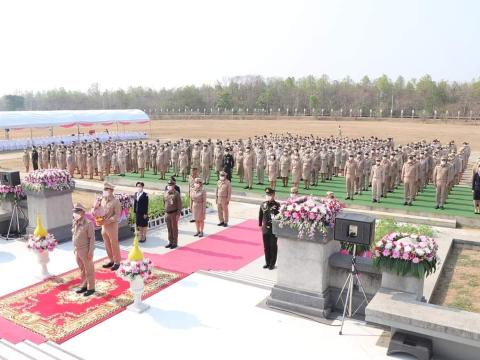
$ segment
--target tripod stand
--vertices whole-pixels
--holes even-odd
[[[339,333],[339,335],[343,335],[342,334],[343,327],[348,307],[348,316],[350,317],[354,316],[363,304],[366,303],[368,304],[368,300],[365,292],[359,277],[358,272],[356,268],[356,243],[353,247],[353,252],[351,264],[351,270],[347,278],[337,299],[335,305],[341,300],[344,306],[343,311],[341,326]],[[353,296],[354,284],[354,278],[355,278],[359,287],[364,298],[363,300],[353,312],[352,311]],[[345,300],[343,302],[342,295],[346,287],[347,291],[346,295]]]
[[[27,220],[27,217],[19,205],[17,197],[15,197],[12,204],[12,213],[9,224],[8,230],[6,236],[6,240],[8,240],[12,238],[10,236],[12,228],[12,225],[15,219],[17,231],[17,235],[21,235],[19,217],[19,213],[22,215],[25,220]]]

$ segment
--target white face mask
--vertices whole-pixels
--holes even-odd
[[[103,193],[103,197],[108,197],[110,194],[111,193],[107,190],[104,190]]]
[[[220,176],[220,180],[224,180],[227,178],[224,176]]]
[[[73,217],[75,220],[79,220],[81,218],[81,214],[79,213],[73,213]]]
[[[171,191],[174,190],[174,186],[172,185],[168,185],[167,188],[167,190]]]
[[[195,182],[194,187],[198,189],[199,187],[200,189],[201,184],[197,183],[196,184]]]
[[[272,200],[272,196],[270,195],[266,195],[265,197],[266,201],[271,201]]]

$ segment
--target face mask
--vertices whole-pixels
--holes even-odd
[[[167,189],[170,191],[174,190],[174,186],[172,185],[168,185]]]
[[[220,176],[220,180],[224,180],[227,178],[224,176]]]
[[[197,183],[193,185],[195,186],[194,187],[198,189],[199,187],[200,189],[201,184]]]
[[[272,200],[272,196],[270,195],[266,195],[265,197],[266,201],[271,201]]]
[[[108,197],[110,194],[108,190],[104,190],[102,194],[103,194],[103,197]]]
[[[75,220],[79,220],[81,218],[81,214],[77,213],[73,213],[73,217]]]

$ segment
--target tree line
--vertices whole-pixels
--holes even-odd
[[[0,100],[0,110],[14,111],[19,110],[70,110],[93,109],[123,109],[136,108],[146,110],[150,113],[157,113],[176,110],[207,112],[221,110],[240,112],[259,110],[285,113],[287,109],[291,115],[297,110],[300,115],[305,109],[310,113],[320,113],[320,109],[329,115],[332,110],[347,116],[351,110],[356,115],[359,111],[366,115],[373,108],[376,114],[381,110],[384,115],[390,115],[391,110],[396,117],[403,109],[407,115],[413,110],[419,115],[432,116],[437,110],[439,114],[447,111],[453,116],[459,115],[463,117],[473,113],[477,116],[480,112],[480,80],[473,80],[469,82],[459,82],[435,81],[429,74],[417,79],[406,80],[400,75],[395,81],[384,75],[371,80],[367,75],[357,82],[348,77],[341,80],[332,80],[326,75],[318,77],[309,76],[296,79],[292,77],[284,78],[265,78],[261,76],[237,76],[214,85],[192,86],[158,90],[142,87],[131,87],[127,89],[101,90],[98,84],[94,84],[85,92],[68,90],[61,88],[37,92],[30,91],[3,96]]]

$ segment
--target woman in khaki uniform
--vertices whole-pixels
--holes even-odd
[[[194,236],[204,237],[203,236],[204,225],[206,213],[206,192],[203,187],[203,183],[201,178],[195,178],[194,188],[191,192],[192,210],[192,214],[195,221],[196,228],[197,232]]]
[[[276,179],[278,171],[278,163],[276,159],[274,154],[270,154],[268,159],[267,162],[267,168],[270,185],[271,189],[275,189],[276,185]]]
[[[76,203],[73,209],[72,239],[77,263],[81,273],[80,289],[75,292],[78,294],[84,294],[84,296],[89,296],[95,293],[94,267],[93,258],[95,244],[95,236],[93,224],[84,217],[86,209],[81,203]]]

